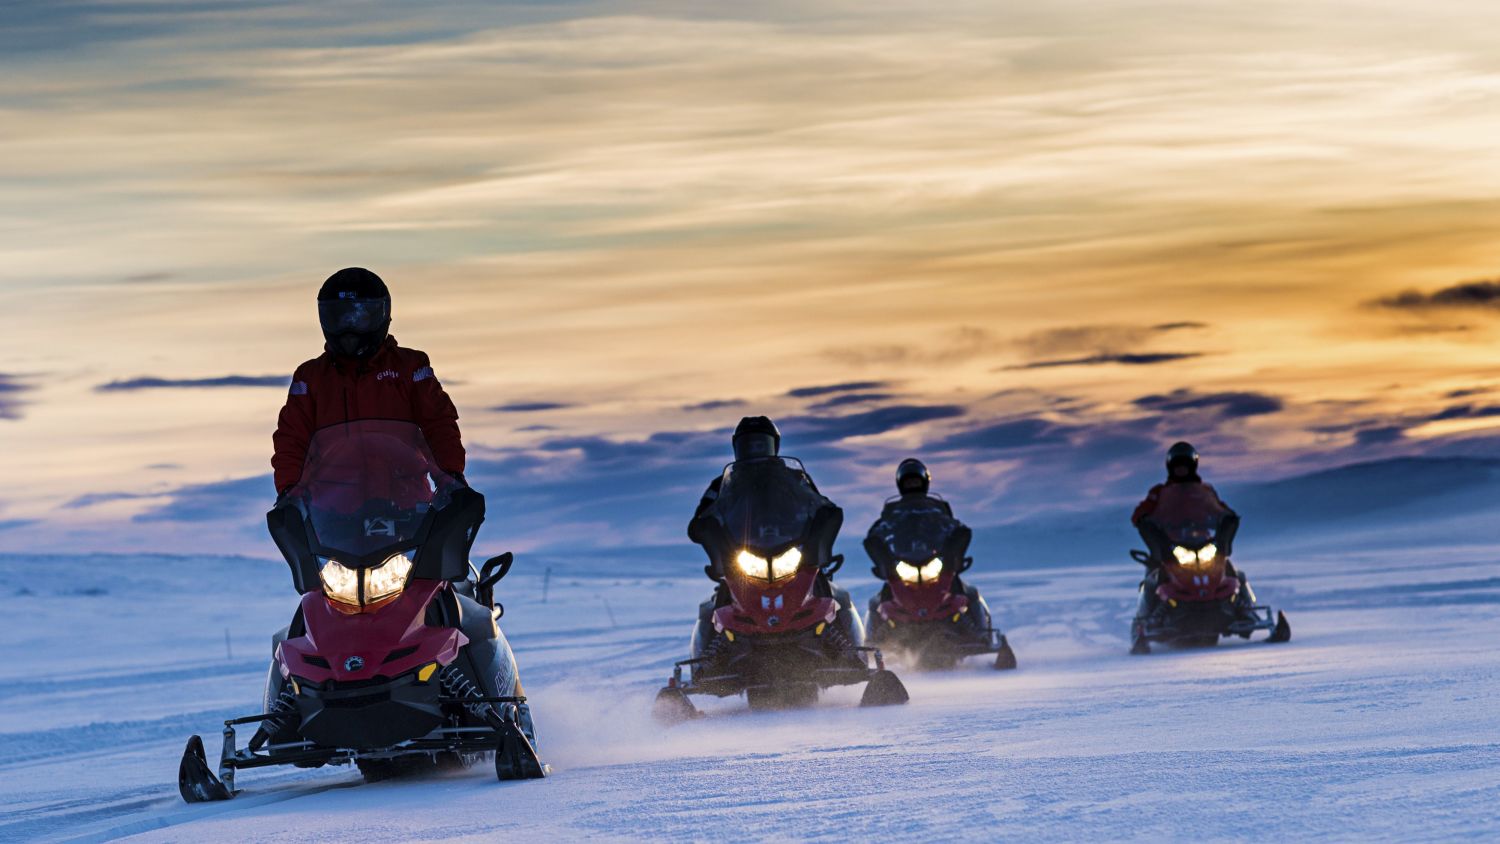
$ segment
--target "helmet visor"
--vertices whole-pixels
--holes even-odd
[[[744,460],[756,458],[775,456],[777,452],[776,439],[773,435],[768,433],[753,432],[741,434],[733,439],[735,455],[737,460]]]
[[[319,317],[323,332],[327,335],[335,335],[347,333],[366,334],[380,330],[390,319],[390,300],[383,299],[340,299],[319,301]]]

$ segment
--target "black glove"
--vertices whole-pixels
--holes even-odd
[[[450,477],[456,480],[462,487],[470,487],[462,471],[454,471],[449,473]]]

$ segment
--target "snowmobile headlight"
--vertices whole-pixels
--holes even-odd
[[[931,560],[919,568],[919,573],[923,582],[931,582],[936,580],[941,573],[943,564],[940,558],[935,557]]]
[[[1206,545],[1197,552],[1197,558],[1198,562],[1205,565],[1212,561],[1217,556],[1218,550],[1215,544],[1211,544]]]
[[[775,582],[793,576],[797,571],[802,561],[802,554],[799,547],[792,547],[770,561],[771,580]]]
[[[385,560],[381,565],[365,572],[365,600],[367,604],[378,602],[395,596],[403,591],[413,566],[412,558],[404,554],[395,554]]]
[[[1198,561],[1198,554],[1195,552],[1182,546],[1177,546],[1173,548],[1173,553],[1178,563],[1184,566],[1194,566]]]
[[[357,570],[351,569],[330,558],[321,568],[319,574],[325,593],[329,599],[337,603],[356,608],[360,605],[358,585],[359,575]]]
[[[742,573],[748,577],[766,579],[768,570],[768,561],[745,550],[741,550],[735,559],[738,567]]]
[[[919,566],[900,560],[895,567],[895,573],[902,582],[911,585],[918,585],[935,581],[941,573],[943,564],[941,558],[935,557],[929,561]]]

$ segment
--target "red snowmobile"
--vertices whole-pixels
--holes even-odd
[[[1291,639],[1291,628],[1283,612],[1258,604],[1245,574],[1235,569],[1216,541],[1229,512],[1208,488],[1200,484],[1174,484],[1163,487],[1157,507],[1148,518],[1163,540],[1153,552],[1131,551],[1132,558],[1151,569],[1141,586],[1137,612],[1132,624],[1132,654],[1148,654],[1152,642],[1194,646],[1212,646],[1222,637],[1237,636],[1247,639],[1258,630],[1270,631],[1267,642],[1282,643]]]
[[[867,642],[910,655],[916,666],[933,669],[948,669],[969,656],[995,654],[993,668],[1004,670],[1017,668],[1016,656],[1003,633],[994,628],[988,605],[973,586],[963,582],[959,575],[972,565],[973,559],[963,554],[968,544],[968,530],[936,506],[891,512],[889,506],[881,524],[887,528],[883,536],[866,539],[874,566],[872,573],[886,584],[869,601]]]
[[[668,685],[658,693],[654,709],[657,718],[671,724],[700,714],[688,696],[705,694],[723,697],[744,693],[752,710],[798,707],[815,704],[820,688],[866,683],[861,705],[905,704],[909,696],[897,676],[886,668],[879,650],[863,646],[863,629],[848,592],[833,585],[831,577],[843,561],[831,551],[843,514],[811,486],[799,461],[780,456],[734,462],[725,469],[720,492],[706,521],[704,544],[714,562],[708,572],[721,582],[713,598],[702,605],[693,638],[691,658],[677,663]],[[690,678],[683,678],[683,668],[691,668]]]
[[[190,738],[179,768],[179,791],[188,803],[228,799],[236,794],[235,775],[239,770],[280,765],[311,767],[354,762],[369,781],[431,767],[464,767],[491,753],[501,780],[544,777],[548,771],[535,751],[535,735],[513,655],[496,622],[504,610],[494,601],[494,587],[512,565],[510,553],[492,558],[476,573],[467,558],[484,514],[483,496],[439,470],[417,424],[370,419],[320,429],[311,440],[302,479],[267,516],[270,532],[285,558],[302,599],[290,625],[274,637],[274,653],[261,713],[226,721],[217,769],[210,768],[200,736]],[[258,726],[245,748],[237,747],[236,726]]]

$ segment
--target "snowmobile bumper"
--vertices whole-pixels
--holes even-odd
[[[239,793],[234,781],[237,770],[286,765],[313,767],[330,764],[347,764],[360,760],[385,760],[442,753],[471,754],[496,753],[497,772],[501,779],[545,777],[550,768],[539,761],[530,737],[522,730],[522,722],[529,723],[529,715],[524,715],[525,696],[503,697],[440,698],[438,703],[470,706],[487,704],[494,707],[497,717],[487,726],[441,726],[418,738],[395,742],[389,746],[355,748],[320,745],[310,740],[266,745],[256,749],[237,747],[236,726],[263,723],[277,713],[264,713],[225,721],[221,753],[217,771],[209,769],[204,756],[202,739],[195,735],[189,740],[179,771],[179,789],[184,800],[189,803],[228,799]],[[520,776],[506,776],[509,768],[519,772]]]
[[[346,684],[328,683],[322,688],[309,683],[299,684],[300,692],[296,697],[301,723],[298,731],[302,737],[324,747],[372,748],[387,747],[408,739],[427,735],[443,723],[444,717],[441,707],[440,685],[431,675],[424,683],[415,672],[390,680],[376,683]]]
[[[1212,602],[1178,602],[1174,605],[1164,601],[1154,612],[1137,622],[1136,638],[1165,643],[1206,638],[1210,636],[1239,636],[1247,639],[1258,630],[1274,631],[1277,627],[1279,616],[1271,607],[1264,605],[1237,607],[1230,601]]]

